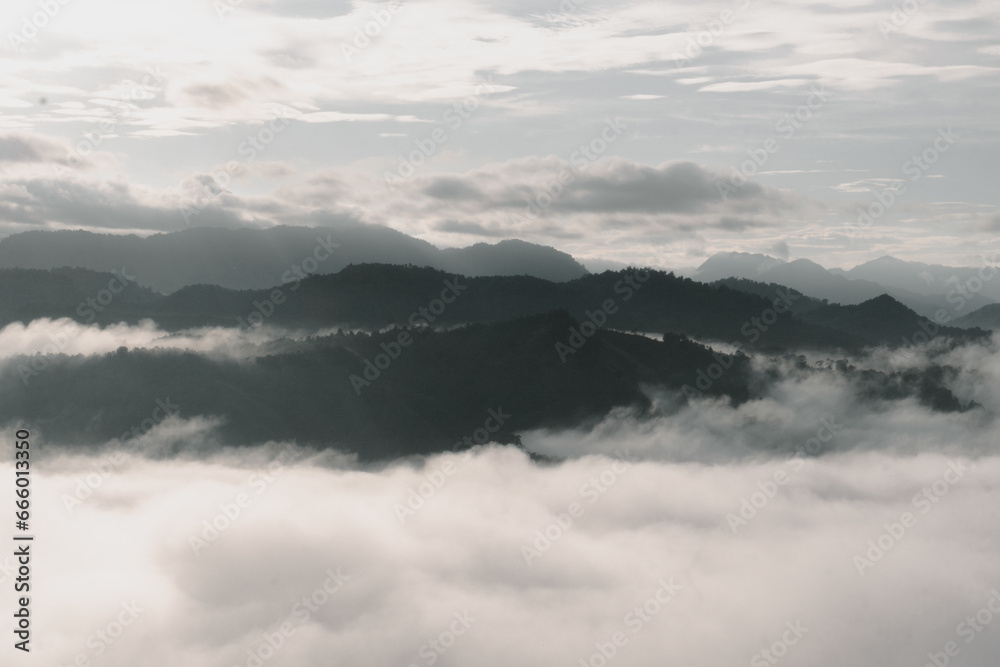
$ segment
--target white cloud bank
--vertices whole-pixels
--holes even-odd
[[[68,318],[39,318],[26,325],[17,321],[0,329],[0,361],[21,355],[49,354],[84,355],[97,355],[116,351],[119,347],[190,351],[203,354],[240,358],[266,353],[260,347],[280,339],[301,340],[311,335],[327,335],[332,329],[323,329],[313,332],[295,331],[267,325],[253,328],[203,327],[172,332],[162,330],[151,320],[144,320],[135,326],[124,323],[104,326],[82,324]]]
[[[1000,361],[993,346],[959,348],[942,359],[965,369],[954,380],[955,391],[987,408],[962,414],[933,413],[910,399],[867,406],[850,383],[799,374],[775,361],[780,377],[766,397],[735,408],[703,400],[641,423],[617,412],[589,432],[524,434],[530,450],[570,457],[559,464],[538,464],[516,448],[486,447],[367,469],[334,452],[307,455],[281,444],[196,455],[217,425],[209,420],[166,420],[138,439],[86,454],[39,441],[33,442],[32,569],[33,658],[45,665],[315,667],[326,665],[550,665],[775,664],[819,667],[846,664],[916,667],[945,659],[960,665],[993,665],[1000,645],[1000,506],[995,502],[1000,475],[995,424]],[[793,448],[816,437],[822,457],[768,456],[766,446]],[[13,479],[10,441],[0,447],[0,479]],[[0,561],[4,589],[16,574],[5,554]],[[12,595],[0,596],[0,616],[14,613]],[[870,367],[889,364],[888,354],[867,358]]]
[[[68,665],[81,653],[100,666],[257,665],[247,654],[291,629],[265,665],[307,667],[332,664],[381,665],[449,665],[577,665],[622,632],[612,665],[747,664],[756,654],[787,637],[786,622],[806,629],[781,662],[791,665],[877,664],[889,667],[923,664],[950,641],[958,642],[964,665],[988,665],[1000,647],[999,618],[970,635],[957,634],[960,624],[986,606],[1000,582],[1000,512],[994,498],[1000,467],[997,457],[974,458],[935,503],[913,501],[922,489],[938,489],[954,460],[936,453],[904,458],[872,453],[811,459],[795,472],[785,463],[703,465],[637,461],[627,465],[594,455],[553,466],[537,466],[514,448],[489,448],[431,458],[421,470],[401,464],[376,472],[307,463],[264,467],[129,458],[70,514],[62,502],[100,461],[82,456],[47,460],[35,474],[34,657],[43,664]],[[735,534],[726,517],[783,468],[790,476]],[[914,518],[879,560],[860,574],[857,562],[906,511]],[[396,508],[429,477],[446,480],[404,524]],[[239,515],[196,555],[189,538],[205,534],[205,520],[224,527],[240,501]],[[553,525],[577,503],[571,526],[558,532]],[[108,646],[97,633],[118,634],[118,620],[133,622]],[[541,554],[526,564],[525,545]],[[547,547],[535,530],[557,537]],[[11,596],[6,595],[1,612],[10,614]]]

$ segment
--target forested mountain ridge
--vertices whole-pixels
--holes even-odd
[[[212,326],[248,328],[260,323],[307,330],[337,327],[368,329],[425,324],[440,327],[500,321],[559,310],[600,327],[636,332],[671,333],[709,341],[723,341],[753,349],[776,351],[807,349],[854,351],[878,344],[900,345],[930,323],[886,295],[857,306],[826,305],[780,286],[755,284],[753,293],[718,285],[710,285],[658,271],[631,268],[588,275],[566,282],[553,282],[527,276],[464,277],[429,268],[374,264],[350,266],[333,275],[308,277],[263,290],[236,291],[209,285],[190,286],[165,297],[131,285],[123,298],[112,298],[107,305],[87,306],[83,293],[114,279],[112,274],[96,276],[77,270],[18,274],[16,269],[0,273],[0,326],[30,317],[64,317],[103,324],[139,321],[148,317],[167,330]],[[936,335],[972,341],[988,335],[981,330],[939,327]],[[32,297],[27,303],[17,292],[26,281],[31,283]],[[77,280],[72,297],[67,299],[66,280]]]

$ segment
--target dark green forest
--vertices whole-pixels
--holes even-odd
[[[717,396],[734,405],[758,396],[775,377],[753,373],[745,354],[723,355],[681,336],[666,333],[661,339],[599,329],[563,361],[556,350],[581,323],[563,311],[556,312],[490,324],[473,324],[448,330],[394,328],[381,333],[339,333],[300,341],[278,340],[248,359],[228,360],[187,352],[135,349],[88,357],[47,356],[44,367],[23,378],[22,374],[38,357],[13,358],[0,376],[0,424],[21,419],[48,440],[84,446],[101,444],[143,425],[162,403],[177,405],[179,417],[207,416],[222,419],[217,444],[243,445],[282,440],[351,451],[367,461],[450,449],[481,428],[491,409],[510,415],[489,439],[516,444],[519,434],[529,429],[587,427],[616,407],[631,407],[640,416],[651,410],[650,391],[671,390],[676,407],[695,396]],[[936,410],[965,410],[946,387],[947,371],[940,369],[889,374],[855,370],[844,362],[831,368],[811,368],[799,357],[800,372],[839,374],[856,383],[867,401],[896,400],[912,396]]]
[[[76,269],[0,271],[0,325],[43,317],[68,317],[78,321],[105,324],[151,319],[169,331],[202,326],[247,327],[257,323],[310,330],[333,327],[370,329],[426,324],[435,327],[496,322],[563,309],[578,320],[599,320],[603,305],[612,302],[604,327],[624,331],[677,334],[707,341],[724,341],[757,350],[776,352],[800,349],[855,352],[876,344],[901,345],[932,323],[886,295],[855,306],[828,305],[779,286],[743,280],[710,285],[658,271],[633,269],[589,275],[561,283],[525,276],[467,278],[428,268],[377,264],[352,265],[335,274],[311,277],[260,291],[236,291],[209,285],[189,286],[165,297],[131,282],[106,305],[89,303],[115,276]],[[989,335],[982,330],[940,327],[935,335],[960,340],[975,340]],[[434,304],[445,290],[452,302]]]

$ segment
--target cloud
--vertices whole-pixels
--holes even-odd
[[[789,247],[787,242],[783,240],[779,240],[772,244],[768,250],[768,253],[783,260],[788,260],[789,256]]]
[[[8,225],[16,224],[22,228],[43,227],[98,229],[116,229],[122,231],[170,231],[183,228],[186,224],[181,214],[181,207],[185,202],[174,192],[153,190],[132,185],[124,180],[83,179],[74,174],[64,176],[8,178],[0,187],[0,214]],[[246,226],[249,221],[238,212],[226,210],[220,206],[206,206],[197,223],[202,225],[225,226]]]
[[[301,332],[266,325],[245,329],[234,327],[205,327],[169,332],[162,330],[151,320],[144,320],[134,326],[125,323],[103,326],[82,324],[68,318],[51,319],[39,318],[27,324],[15,322],[0,329],[0,361],[24,355],[61,353],[70,356],[107,354],[121,347],[172,350],[185,350],[202,354],[240,359],[273,353],[269,344],[282,340],[302,340],[311,335],[327,335],[331,330]]]
[[[630,667],[658,664],[666,654],[686,665],[746,664],[763,650],[787,652],[789,664],[911,666],[957,642],[964,664],[989,666],[1000,646],[993,613],[975,629],[965,620],[1000,602],[1000,540],[995,489],[1000,480],[994,421],[1000,406],[1000,356],[997,341],[951,349],[939,341],[915,350],[876,350],[850,361],[864,368],[897,370],[937,363],[955,367],[952,389],[986,408],[965,413],[936,413],[908,400],[872,404],[847,377],[804,373],[800,360],[754,357],[758,373],[778,378],[761,398],[734,407],[723,401],[695,400],[683,406],[669,396],[658,396],[653,418],[638,419],[625,409],[584,430],[523,433],[525,448],[564,459],[539,464],[518,448],[493,446],[365,467],[335,451],[318,452],[275,441],[260,447],[220,448],[214,434],[220,423],[212,418],[149,420],[98,450],[81,451],[74,443],[46,442],[35,433],[32,519],[49,546],[34,553],[34,572],[46,577],[31,599],[37,650],[47,664],[72,664],[80,654],[106,665],[256,665],[309,667],[330,664],[398,665],[461,664],[544,666],[588,662],[619,635],[614,664]],[[0,443],[0,475],[13,477],[13,444]],[[0,331],[1,347],[23,345],[28,328]],[[216,332],[207,330],[186,344],[203,351]],[[0,613],[13,614],[10,597],[2,599]],[[127,335],[151,335],[143,326]]]
[[[207,173],[194,173],[174,188],[151,188],[135,185],[119,177],[114,179],[84,178],[74,170],[65,169],[52,175],[26,174],[8,177],[0,185],[0,232],[14,233],[34,229],[83,229],[97,232],[148,233],[176,231],[191,226],[238,227],[258,227],[284,224],[312,226],[357,220],[357,213],[337,203],[337,199],[344,191],[343,179],[328,172],[313,173],[297,182],[288,181],[297,173],[289,164],[278,161],[250,161],[231,171],[222,165]],[[263,179],[270,184],[281,183],[273,192],[262,194],[244,194],[239,192],[250,179]]]
[[[399,115],[363,113],[348,113],[328,111],[326,112],[320,112],[306,113],[296,117],[297,120],[310,123],[347,122],[381,122],[385,121],[408,122],[428,122],[424,120],[411,115]]]
[[[250,10],[284,16],[321,18],[330,18],[345,15],[351,11],[353,3],[349,0],[259,0],[255,2],[246,2],[243,6]]]
[[[79,167],[87,167],[92,165],[91,161],[81,157],[72,151],[70,147],[60,141],[42,135],[24,132],[0,135],[0,163],[11,163],[46,164]]]
[[[959,463],[964,473],[934,503],[911,500],[940,481],[955,463],[946,456],[847,455],[807,461],[798,471],[781,461],[711,465],[637,461],[627,465],[612,457],[587,456],[556,465],[536,465],[515,448],[487,448],[374,470],[356,469],[347,461],[277,457],[281,444],[260,452],[245,451],[206,460],[147,460],[128,453],[108,464],[114,450],[92,455],[49,455],[36,473],[34,518],[49,547],[34,554],[34,572],[46,582],[32,597],[34,636],[48,638],[32,648],[49,664],[70,664],[81,653],[106,665],[254,665],[254,654],[279,667],[337,664],[424,665],[435,653],[441,664],[548,666],[586,661],[621,632],[614,663],[625,667],[658,664],[664,654],[690,665],[746,664],[797,626],[802,636],[787,648],[789,664],[829,665],[875,661],[888,667],[918,664],[956,640],[968,665],[990,665],[1000,641],[989,626],[967,645],[955,627],[987,605],[1000,577],[1000,537],[986,528],[1000,520],[992,490],[1000,480],[1000,460],[992,456]],[[737,515],[751,496],[760,507],[734,535],[727,515]],[[167,424],[169,432],[143,439],[142,447],[180,435],[183,425]],[[410,516],[399,511],[422,487],[426,498]],[[91,492],[68,512],[66,498]],[[136,620],[121,628],[123,603]],[[788,474],[782,486],[772,483],[779,470]],[[899,527],[905,511],[914,519],[901,532]],[[876,559],[858,572],[857,557]],[[13,476],[9,455],[0,473]]]
[[[841,229],[889,178],[901,177],[897,158],[923,149],[916,138],[949,121],[966,137],[986,136],[993,113],[989,82],[996,70],[996,9],[983,0],[918,13],[887,38],[879,33],[879,22],[891,19],[890,9],[849,2],[833,7],[788,2],[742,10],[681,70],[674,62],[722,11],[678,3],[640,3],[623,0],[607,5],[448,0],[403,5],[390,22],[364,32],[381,6],[377,3],[245,1],[220,16],[211,2],[146,2],[142,11],[120,0],[98,0],[88,12],[66,5],[30,46],[31,58],[9,59],[2,129],[40,133],[69,146],[102,133],[133,188],[157,188],[208,171],[221,154],[236,158],[239,142],[260,132],[274,102],[299,113],[268,159],[292,161],[301,175],[340,170],[352,187],[331,205],[445,246],[515,235],[583,256],[607,255],[610,246],[623,262],[644,261],[643,253],[661,254],[673,267],[683,264],[693,247],[712,252],[772,242],[777,226],[801,254],[831,266],[863,262],[873,253],[910,251],[921,259],[960,263],[991,236],[972,222],[959,235],[926,210],[928,200],[990,202],[988,159],[963,151],[937,163],[948,178],[923,180],[882,222],[879,231],[849,239]],[[455,170],[464,182],[478,169],[493,173],[502,161],[567,157],[608,115],[626,118],[631,127],[613,151],[637,169],[663,170],[664,163],[696,154],[709,174],[727,173],[775,134],[775,123],[806,103],[811,86],[823,84],[833,100],[787,140],[756,180],[767,194],[745,197],[742,210],[682,209],[698,198],[643,189],[639,180],[625,178],[628,200],[615,202],[598,182],[581,182],[541,220],[511,221],[539,191],[514,172],[511,193],[500,182],[479,192],[499,207],[494,213],[466,198],[436,198],[416,189],[394,204],[377,181],[434,128],[418,120],[437,119],[471,94],[481,79],[491,79],[495,88],[417,178],[446,177]],[[264,183],[208,201],[196,224],[259,226],[308,219],[321,213],[271,196]],[[21,212],[0,226],[0,234],[33,225],[102,227],[148,233],[179,224],[142,209],[131,223],[118,221],[110,210],[76,220],[72,210]],[[842,183],[838,173],[870,168],[871,182]],[[371,41],[349,62],[343,52],[360,34]],[[971,99],[966,116],[955,116],[950,99]],[[875,108],[869,102],[874,88],[886,93]],[[777,201],[808,203],[807,210],[780,206]],[[906,230],[887,231],[905,215]],[[44,163],[5,163],[5,170]],[[436,35],[453,36],[444,51]]]
[[[750,182],[723,201],[718,187],[726,181],[724,176],[688,161],[649,166],[618,158],[606,157],[587,164],[551,157],[517,159],[464,172],[416,176],[397,185],[399,193],[381,208],[371,207],[384,219],[409,221],[410,226],[422,225],[436,242],[449,244],[448,235],[459,235],[463,242],[479,237],[516,237],[540,243],[597,235],[619,235],[618,249],[637,243],[657,244],[710,231],[741,231],[775,226],[786,212],[797,208],[798,203],[783,193]]]
[[[272,79],[266,79],[262,81],[227,81],[223,83],[202,83],[190,85],[179,92],[188,102],[209,109],[224,109],[236,106],[257,95],[264,94],[270,96],[282,93],[282,85]]]
[[[175,189],[153,189],[133,185],[124,180],[84,179],[72,172],[53,176],[26,175],[5,181],[0,212],[6,214],[8,230],[47,227],[126,231],[134,233],[172,231],[192,225],[233,227],[284,224],[323,225],[323,217],[395,224],[414,235],[431,230],[444,246],[457,233],[469,239],[518,237],[540,243],[584,236],[590,232],[625,232],[639,239],[689,237],[705,230],[740,232],[774,226],[799,204],[784,193],[750,182],[722,201],[718,190],[725,177],[691,162],[675,162],[653,167],[618,158],[602,158],[581,168],[556,157],[519,159],[458,173],[416,176],[402,183],[396,196],[388,198],[379,189],[382,185],[354,170],[295,171],[287,162],[240,161],[237,168],[221,164],[209,173],[193,173]],[[278,185],[271,192],[249,194],[244,182],[250,176]]]
[[[823,439],[817,455],[857,450],[907,457],[933,451],[954,456],[979,456],[991,454],[997,417],[1000,412],[1000,362],[996,337],[985,344],[953,348],[946,339],[934,339],[930,344],[895,350],[875,348],[864,355],[843,360],[858,370],[853,374],[842,373],[827,355],[805,353],[802,360],[808,368],[825,367],[828,371],[817,373],[798,367],[796,359],[775,359],[756,354],[751,357],[756,376],[761,380],[758,397],[735,407],[725,400],[708,399],[685,402],[675,393],[652,392],[653,410],[640,420],[629,408],[617,409],[595,425],[551,433],[543,431],[524,436],[536,452],[560,458],[594,454],[611,455],[617,443],[628,442],[634,455],[647,459],[710,464],[784,456],[807,447],[825,424],[838,424],[835,437]],[[897,376],[911,370],[925,370],[934,365],[955,372],[946,384],[963,405],[979,404],[979,409],[953,413],[933,412],[913,398],[873,402],[868,393],[872,379],[865,374],[870,370]],[[692,377],[691,387],[702,380]]]
[[[541,159],[531,158],[509,161],[489,169],[480,169],[461,175],[433,176],[418,180],[417,186],[431,199],[474,204],[485,208],[502,207],[522,209],[526,195],[550,195],[551,203],[544,197],[541,202],[546,211],[572,213],[643,214],[693,213],[723,208],[718,187],[725,179],[692,162],[675,162],[652,167],[617,158],[603,158],[583,168],[557,158],[550,157]],[[757,210],[780,208],[786,206],[780,194],[751,183],[732,194],[740,209]],[[561,178],[571,181],[564,188],[552,185]]]

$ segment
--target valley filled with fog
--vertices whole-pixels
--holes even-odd
[[[119,438],[84,448],[71,441],[45,441],[37,475],[36,530],[49,537],[37,563],[48,579],[36,595],[45,654],[67,666],[80,656],[107,665],[306,665],[555,664],[659,665],[663,655],[691,664],[769,663],[762,651],[793,665],[877,661],[884,665],[921,665],[955,641],[967,665],[987,660],[998,648],[989,605],[1000,609],[1000,538],[995,538],[1000,461],[996,454],[996,416],[1000,406],[1000,359],[995,338],[954,346],[939,340],[907,349],[873,348],[841,357],[751,353],[746,371],[759,392],[743,402],[647,385],[648,407],[621,406],[570,428],[520,430],[521,446],[467,440],[468,449],[368,462],[330,442],[304,447],[289,440],[242,446],[219,437],[220,417],[172,414]],[[101,357],[121,347],[147,347],[251,362],[273,345],[304,338],[280,329],[161,331],[153,324],[100,328],[61,320],[5,327],[6,366],[58,326],[74,341],[64,354]],[[918,397],[872,397],[862,376],[842,372],[848,364],[862,374],[941,366],[951,370],[945,383],[963,409],[938,411]],[[484,407],[482,417],[518,422],[518,415],[501,405]],[[247,347],[236,356],[230,339]],[[0,561],[9,579],[13,561]]]

